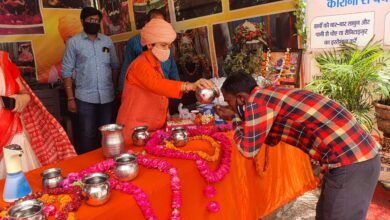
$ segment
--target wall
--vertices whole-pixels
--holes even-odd
[[[278,21],[284,17],[266,16],[267,15],[277,14],[294,10],[294,4],[292,0],[274,1],[260,1],[260,5],[231,11],[229,8],[230,4],[256,4],[257,0],[247,1],[222,0],[220,5],[218,0],[200,0],[194,1],[180,0],[161,1],[163,5],[167,3],[171,22],[175,28],[180,34],[183,30],[206,26],[210,54],[205,55],[210,61],[213,75],[218,75],[218,69],[216,51],[213,33],[213,25],[253,17],[263,17],[261,21],[270,21],[269,23],[275,23],[274,20]],[[39,8],[42,16],[44,29],[44,34],[28,33],[21,35],[8,35],[0,30],[0,44],[6,42],[25,42],[31,41],[32,45],[32,53],[34,56],[34,64],[36,68],[36,77],[39,82],[46,83],[50,76],[49,72],[57,71],[55,64],[60,64],[64,48],[64,40],[60,35],[58,26],[61,20],[64,16],[68,18],[68,23],[72,24],[74,28],[65,27],[69,33],[81,30],[79,22],[78,24],[80,9],[69,9],[62,8],[58,9],[43,7],[43,3],[47,6],[47,0],[30,0],[39,2]],[[124,43],[120,43],[127,40],[138,33],[135,20],[139,20],[134,13],[134,6],[143,2],[143,0],[137,0],[120,2],[122,6],[128,8],[128,12],[123,12],[130,21],[128,25],[124,24],[124,30],[128,32],[111,35],[114,42],[118,44],[118,49],[123,49]],[[207,11],[207,7],[201,10],[195,3],[201,3],[203,2],[213,4],[213,14],[205,16],[197,17],[191,18],[190,12]],[[175,16],[175,6],[181,3],[183,12],[180,16]],[[99,0],[100,5],[112,3],[112,1]],[[297,47],[296,39],[288,46]],[[284,41],[286,36],[282,36],[276,41]],[[275,49],[282,49],[281,44],[275,46]],[[186,20],[176,21],[176,17]],[[268,26],[269,30],[277,29]],[[143,23],[138,21],[138,26]],[[183,5],[188,5],[188,7],[183,7]],[[290,28],[292,22],[290,18]],[[290,40],[292,36],[287,36]],[[83,2],[88,2],[88,0],[84,0]],[[118,51],[120,55],[122,51]],[[16,47],[21,47],[20,44]],[[2,25],[0,20],[0,27]]]

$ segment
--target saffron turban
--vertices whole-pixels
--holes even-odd
[[[171,24],[162,19],[152,19],[143,27],[140,33],[141,35],[141,45],[144,46],[148,44],[159,43],[157,42],[172,43],[176,38],[176,32],[173,28]]]

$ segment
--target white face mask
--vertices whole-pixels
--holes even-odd
[[[163,62],[167,61],[170,55],[170,50],[168,49],[162,49],[158,48],[155,46],[154,46],[151,51],[152,51],[153,55],[161,62]]]

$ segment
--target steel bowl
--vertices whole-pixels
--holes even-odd
[[[177,147],[181,147],[185,146],[188,142],[188,134],[187,130],[183,127],[179,126],[180,127],[176,127],[172,128],[172,133],[171,137],[174,145]]]
[[[43,211],[44,203],[38,200],[27,200],[19,203],[10,208],[7,213],[7,216],[9,220],[44,220],[47,218],[46,217]]]
[[[215,88],[213,89],[200,89],[196,90],[195,94],[196,96],[197,101],[202,104],[208,104],[212,103],[214,99],[218,96],[218,92]]]
[[[107,174],[101,173],[93,173],[86,176],[82,179],[83,187],[83,194],[86,198],[86,202],[88,205],[95,206],[99,206],[104,204],[109,200],[110,196],[110,192],[109,177]]]
[[[140,127],[135,127],[133,130],[132,138],[133,142],[133,145],[138,146],[144,146],[148,140],[150,136],[148,131],[148,127],[146,126],[138,126]]]
[[[117,178],[122,181],[129,181],[135,178],[138,174],[139,169],[137,161],[137,156],[134,154],[124,153],[126,154],[122,154],[115,158],[115,168],[114,173]]]
[[[63,171],[59,168],[50,168],[41,173],[42,180],[42,184],[44,189],[50,189],[59,187],[64,178],[63,177],[61,174],[61,171]]]

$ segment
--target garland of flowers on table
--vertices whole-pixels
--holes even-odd
[[[164,141],[168,140],[170,136],[170,132],[165,132],[162,130],[158,130],[151,138],[147,143],[145,147],[146,152],[156,156],[160,156],[171,158],[191,160],[195,161],[195,163],[201,175],[205,180],[209,184],[213,183],[220,182],[229,171],[230,170],[231,154],[231,145],[229,139],[222,133],[218,133],[213,130],[207,130],[200,128],[194,129],[188,129],[189,136],[209,136],[219,143],[221,147],[221,156],[220,163],[217,169],[213,171],[208,167],[207,163],[198,153],[192,152],[185,152],[170,148],[165,146]],[[215,196],[216,192],[215,187],[209,185],[204,189],[204,193],[207,198],[211,198]],[[207,208],[211,212],[217,212],[221,209],[218,203],[213,201],[208,204]]]
[[[181,188],[180,179],[178,176],[176,168],[166,161],[161,159],[154,159],[138,153],[137,160],[138,164],[150,169],[157,169],[162,172],[166,173],[170,175],[170,183],[172,191],[172,202],[171,206],[172,210],[170,220],[180,220],[181,197],[180,188]],[[109,180],[111,189],[119,190],[121,192],[133,195],[137,204],[140,208],[145,218],[149,220],[157,220],[158,218],[151,207],[148,197],[144,191],[140,188],[134,185],[130,182],[123,182],[118,180],[111,175]],[[63,183],[63,187],[65,188],[69,187],[76,182],[81,181],[83,177],[89,174],[96,172],[103,172],[112,174],[112,170],[115,165],[113,159],[109,159],[94,165],[78,173],[70,173]]]
[[[167,148],[176,150],[181,152],[188,153],[195,153],[205,160],[210,161],[208,162],[213,162],[218,160],[220,155],[221,147],[219,143],[209,136],[204,135],[200,135],[198,136],[194,136],[189,138],[189,141],[196,140],[205,140],[209,142],[215,150],[213,155],[210,155],[205,152],[201,151],[187,151],[176,148],[172,142],[170,141],[166,141],[166,145],[165,145]]]
[[[24,197],[18,200],[11,203],[6,207],[0,207],[0,220],[4,220],[7,219],[6,214],[8,209],[16,204],[26,200],[35,199],[42,201],[45,205],[43,209],[44,214],[48,217],[51,216],[58,220],[75,220],[76,218],[75,213],[81,205],[82,201],[84,198],[81,187],[77,186],[69,186],[67,189],[61,188],[45,190],[44,192],[38,192]],[[59,209],[56,207],[59,206]]]
[[[151,207],[148,197],[144,191],[130,182],[123,182],[116,179],[113,174],[113,169],[115,164],[113,159],[107,159],[77,173],[69,173],[66,179],[63,180],[60,188],[46,190],[43,192],[39,192],[29,195],[10,204],[4,208],[0,208],[0,220],[5,220],[6,211],[11,207],[19,202],[31,199],[37,199],[42,201],[45,205],[43,211],[47,217],[52,216],[59,220],[69,220],[76,219],[75,212],[81,205],[83,199],[81,183],[82,178],[89,174],[97,172],[102,172],[110,174],[109,182],[110,184],[110,188],[129,194],[133,195],[137,204],[140,208],[145,218],[149,220],[156,220],[158,219]],[[172,191],[172,202],[171,206],[172,210],[170,220],[180,220],[181,194],[180,190],[181,186],[176,168],[166,161],[161,159],[154,159],[138,153],[137,160],[138,164],[150,169],[157,169],[162,172],[166,173],[170,175],[170,184]],[[53,204],[59,201],[60,207],[59,211]]]

